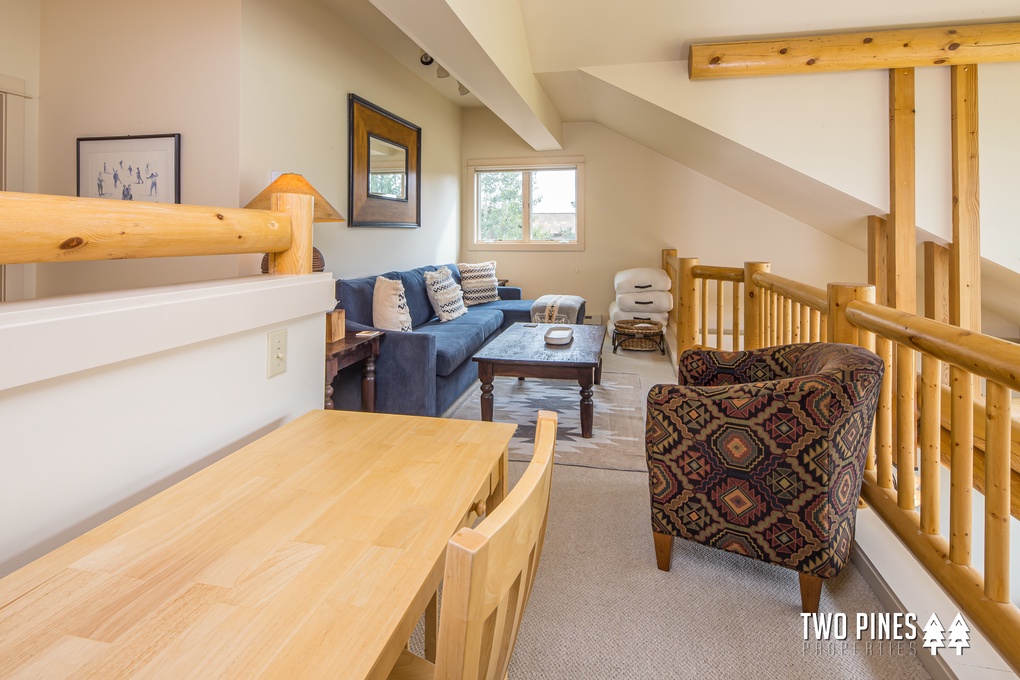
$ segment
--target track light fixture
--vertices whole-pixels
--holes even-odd
[[[460,95],[466,95],[470,92],[469,91],[463,84],[458,81],[458,91]]]
[[[436,71],[437,78],[441,79],[449,77],[449,72],[441,65],[437,65],[437,73]]]
[[[433,57],[426,52],[422,51],[420,57],[420,63],[424,66],[430,66],[434,61]]]

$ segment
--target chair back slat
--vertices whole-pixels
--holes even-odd
[[[476,527],[462,529],[450,540],[446,559],[435,677],[450,680],[501,680],[505,677],[523,614],[537,571],[547,523],[556,432],[557,416],[554,412],[539,411],[533,458],[524,474],[503,502]]]

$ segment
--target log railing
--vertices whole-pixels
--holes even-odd
[[[1020,672],[1020,609],[1010,601],[1009,586],[1011,509],[1020,502],[1020,425],[1011,419],[1011,390],[1020,390],[1020,345],[876,304],[873,285],[829,284],[826,291],[771,274],[768,263],[746,263],[744,269],[744,348],[822,339],[857,344],[876,351],[885,360],[887,368],[877,411],[873,445],[868,455],[862,496],[1015,670]],[[676,268],[681,310],[677,329],[678,347],[692,344],[706,320],[688,310],[701,299],[688,280],[685,287],[682,263],[695,260],[679,258]],[[974,488],[984,495],[983,538],[980,564],[974,565]],[[949,527],[940,524],[942,466],[950,468]],[[976,377],[987,381],[985,403],[972,396]],[[706,275],[736,270],[695,266],[687,269]],[[950,367],[950,385],[943,386],[943,363]]]
[[[225,254],[270,253],[270,272],[280,274],[304,274],[312,272],[312,196],[300,194],[275,194],[271,199],[272,210],[262,210],[148,203],[7,192],[0,192],[0,264],[12,264]]]
[[[802,342],[825,341],[827,334],[828,304],[824,290],[773,274],[766,270],[752,272],[750,279],[762,292],[758,299],[758,314],[762,320],[762,335],[758,347]]]

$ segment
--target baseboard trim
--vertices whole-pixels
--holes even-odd
[[[868,584],[885,609],[890,612],[907,612],[907,608],[882,576],[876,566],[867,556],[861,548],[859,544],[855,542],[851,561]],[[957,680],[957,676],[950,667],[940,655],[931,655],[924,650],[924,654],[918,653],[918,659],[934,680]]]

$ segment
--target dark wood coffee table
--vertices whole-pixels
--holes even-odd
[[[605,334],[605,327],[590,325],[573,325],[574,334],[570,343],[565,345],[547,345],[544,340],[545,331],[556,324],[533,324],[515,323],[472,357],[477,364],[481,384],[481,417],[483,421],[491,421],[493,417],[493,381],[495,376],[544,378],[577,380],[580,386],[580,409],[582,437],[592,438],[593,414],[592,385],[601,383],[602,351]]]

